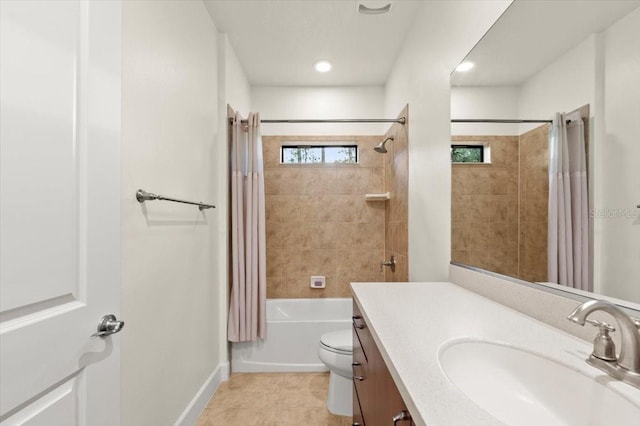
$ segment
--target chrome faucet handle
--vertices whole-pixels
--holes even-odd
[[[630,316],[631,321],[633,322],[640,332],[640,319],[635,317]]]
[[[596,327],[599,327],[601,331],[605,330],[608,332],[613,332],[617,329],[611,325],[603,321],[600,321],[592,319],[585,319],[585,321],[591,324]]]
[[[593,341],[593,347],[592,356],[593,356],[604,361],[611,362],[617,361],[615,344],[609,334],[611,332],[615,331],[615,328],[606,322],[590,319],[585,319],[585,321],[599,328],[599,332]]]

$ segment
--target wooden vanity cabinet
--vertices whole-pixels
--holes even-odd
[[[353,400],[353,425],[368,426],[389,426],[394,425],[393,418],[403,412],[409,412],[376,345],[358,307],[354,301],[353,308],[353,381],[354,385]],[[409,416],[409,419],[396,421],[395,426],[415,426]]]

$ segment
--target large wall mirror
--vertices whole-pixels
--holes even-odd
[[[451,75],[452,162],[452,262],[475,267],[576,294],[586,291],[625,301],[637,309],[640,304],[640,1],[515,1],[465,59],[462,67]]]

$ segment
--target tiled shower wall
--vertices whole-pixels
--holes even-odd
[[[385,267],[385,282],[408,282],[408,129],[407,125],[394,124],[385,135],[384,138],[393,137],[393,141],[386,144],[388,152],[384,154],[385,174],[385,192],[391,192],[391,198],[386,203],[385,238],[385,260],[389,260],[391,256],[395,256],[396,264],[395,272]],[[405,107],[399,116],[408,118],[408,107]]]
[[[385,217],[385,202],[365,202],[365,194],[384,192],[384,156],[372,150],[381,140],[381,136],[349,136],[315,137],[263,136],[266,202],[267,260],[267,298],[351,297],[349,282],[354,281],[384,281],[384,274],[378,267],[384,257]],[[357,143],[359,150],[359,164],[300,165],[280,164],[280,148],[282,144],[348,144]],[[310,278],[314,275],[326,276],[326,289],[310,289]]]
[[[452,164],[452,261],[462,263],[530,281],[546,281],[547,269],[548,149],[548,126],[544,125],[519,136],[453,136],[452,141],[475,141],[488,143],[491,148],[491,164]]]

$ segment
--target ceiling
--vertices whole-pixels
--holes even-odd
[[[392,3],[391,12],[381,15],[364,15],[357,13],[357,0],[205,0],[205,4],[219,31],[226,33],[251,85],[280,86],[365,86],[385,84],[397,56],[422,0],[390,0],[386,1],[362,0],[365,5],[372,7]],[[329,60],[333,65],[333,71],[323,74],[316,72],[311,65],[319,59]]]
[[[626,1],[598,1],[588,0],[546,1],[542,0],[534,1],[515,1],[465,59],[474,62],[476,66],[472,71],[465,73],[456,72],[452,76],[452,85],[457,86],[516,86],[522,83],[585,39],[591,34],[602,31],[640,5],[640,0]]]

